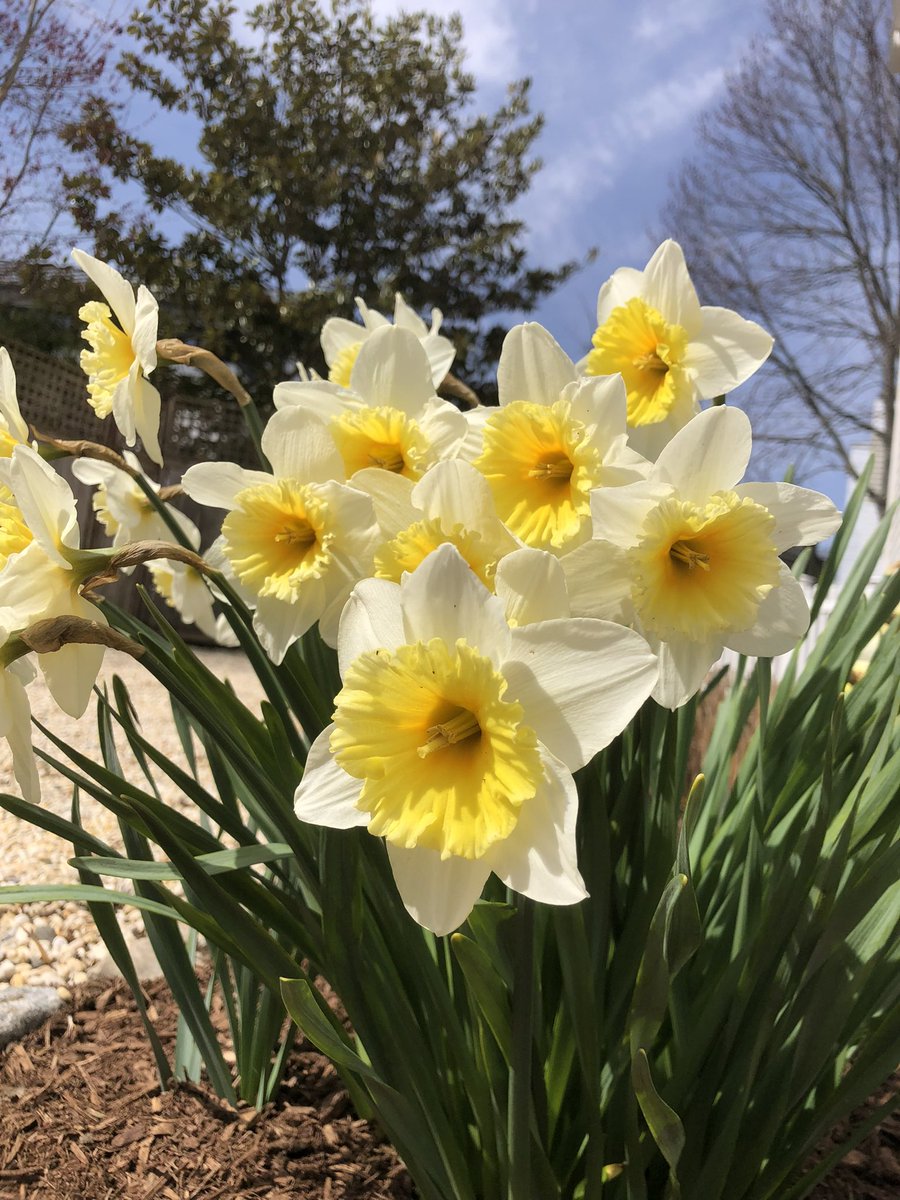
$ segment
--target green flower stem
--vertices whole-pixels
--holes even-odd
[[[523,1200],[531,1194],[532,1179],[530,1122],[531,1114],[531,1082],[534,1005],[534,907],[528,899],[512,892],[510,899],[518,909],[515,920],[512,1037],[512,1055],[509,1077],[508,1141],[510,1158],[507,1200]]]

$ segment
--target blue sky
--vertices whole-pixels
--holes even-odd
[[[643,266],[654,247],[649,230],[657,229],[669,179],[693,145],[695,120],[721,94],[726,72],[736,65],[754,33],[763,27],[764,7],[760,2],[738,5],[732,0],[644,0],[626,4],[602,0],[461,0],[452,6],[462,14],[470,63],[485,108],[500,103],[507,81],[525,74],[533,79],[533,106],[546,116],[538,150],[545,164],[519,209],[529,227],[528,245],[535,261],[543,265],[582,255],[589,246],[598,246],[598,260],[542,305],[537,316],[575,358],[580,357],[591,334],[598,287],[618,265]],[[375,0],[375,10],[387,14],[408,6],[393,0]],[[445,14],[449,5],[436,0],[414,5]]]
[[[764,0],[736,5],[735,0],[554,0],[417,0],[372,0],[376,13],[385,17],[404,9],[425,9],[442,16],[457,10],[463,19],[469,68],[477,81],[476,104],[489,112],[502,101],[508,82],[525,75],[532,77],[532,108],[544,114],[545,126],[535,149],[545,164],[518,208],[528,227],[527,244],[533,263],[548,267],[597,247],[597,259],[541,304],[533,318],[545,324],[575,360],[588,349],[599,286],[620,265],[643,267],[656,245],[653,233],[666,234],[660,216],[671,178],[696,145],[695,128],[700,114],[722,96],[727,74],[765,26]],[[809,481],[842,501],[844,484],[834,473]],[[143,103],[132,99],[131,116],[140,128]],[[238,0],[238,7],[249,11],[253,0]]]

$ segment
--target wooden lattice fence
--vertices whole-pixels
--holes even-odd
[[[7,343],[17,378],[17,392],[23,417],[33,428],[51,436],[69,440],[86,439],[122,451],[125,445],[111,418],[99,421],[87,401],[86,378],[78,365],[17,341]],[[235,401],[227,394],[221,398],[188,398],[170,386],[164,395],[159,439],[165,465],[161,470],[144,459],[146,472],[163,485],[178,483],[188,466],[202,460],[235,461],[245,465],[255,465],[242,416]],[[74,479],[68,459],[57,460],[54,464],[71,485],[77,499],[82,546],[104,546],[110,541],[92,510],[91,498],[93,489]],[[223,513],[196,504],[186,497],[179,497],[176,503],[201,529],[201,546],[206,549],[219,533]],[[108,598],[129,611],[140,612],[143,606],[134,583],[150,581],[143,568],[132,577],[103,589]],[[192,628],[181,631],[195,640],[201,636]],[[169,371],[168,383],[178,379],[174,371]]]

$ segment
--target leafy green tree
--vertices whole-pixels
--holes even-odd
[[[503,312],[527,312],[576,268],[571,262],[547,270],[527,264],[522,222],[511,213],[540,165],[530,152],[542,122],[529,111],[527,79],[511,84],[504,105],[484,116],[473,108],[474,79],[464,70],[461,22],[418,13],[379,21],[366,0],[336,0],[329,8],[312,0],[269,0],[251,11],[248,30],[236,23],[234,5],[213,0],[152,0],[129,25],[138,47],[124,56],[120,68],[133,91],[145,94],[160,113],[180,114],[188,138],[196,133],[196,149],[169,156],[126,130],[113,103],[96,103],[72,132],[75,148],[92,150],[107,166],[102,178],[84,175],[70,180],[71,204],[80,228],[93,237],[98,255],[114,260],[158,295],[165,316],[160,332],[196,340],[239,366],[250,389],[264,400],[272,384],[293,374],[296,359],[323,370],[317,334],[328,315],[352,315],[354,295],[390,310],[395,290],[420,310],[439,304],[460,352],[456,371],[477,384],[499,347],[499,329],[484,330],[484,317]],[[143,201],[136,209],[111,207],[112,180],[137,182]]]

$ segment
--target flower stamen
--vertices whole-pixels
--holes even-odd
[[[679,540],[672,545],[669,551],[669,555],[675,562],[683,564],[690,570],[699,567],[707,573],[710,569],[710,558],[708,554],[693,549],[687,541]]]
[[[467,709],[459,708],[455,714],[446,720],[427,729],[427,741],[416,749],[418,756],[423,759],[438,751],[481,733],[481,727],[476,717]]]

